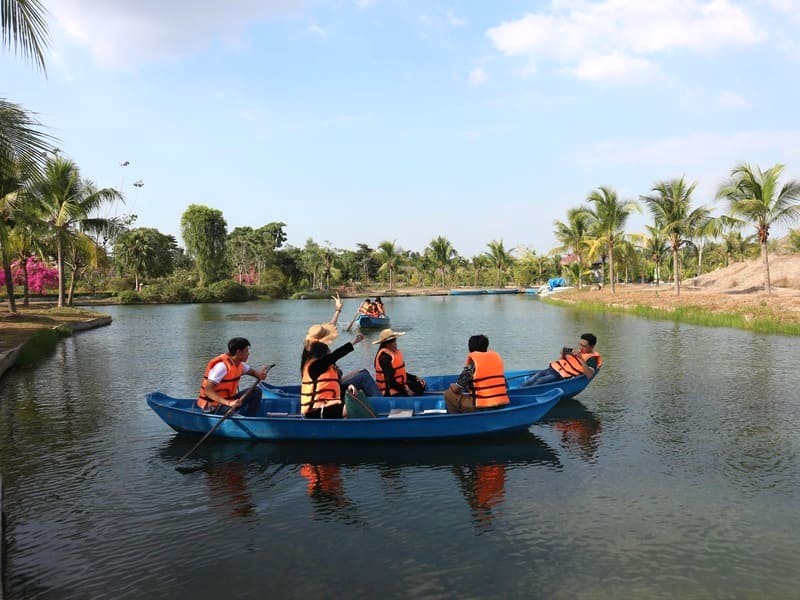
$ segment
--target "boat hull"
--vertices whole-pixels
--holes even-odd
[[[360,329],[382,329],[390,326],[390,317],[376,317],[365,315],[360,315],[357,319],[357,324]]]
[[[539,420],[556,405],[564,394],[559,387],[545,394],[513,396],[510,406],[500,409],[457,414],[440,413],[445,409],[443,397],[434,395],[412,398],[372,398],[371,402],[379,415],[375,418],[355,419],[306,419],[299,415],[299,398],[262,398],[263,417],[232,416],[224,421],[213,434],[219,437],[246,440],[388,440],[461,438],[489,435],[526,429]],[[195,400],[173,398],[160,392],[147,394],[147,403],[165,423],[178,432],[205,434],[221,420],[223,416],[204,413],[197,408]],[[393,416],[398,413],[404,416]]]

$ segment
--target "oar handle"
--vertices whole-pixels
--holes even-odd
[[[347,332],[349,332],[359,315],[361,314],[360,311],[357,311],[355,315],[346,329]]]

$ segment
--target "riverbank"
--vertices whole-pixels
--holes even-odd
[[[800,254],[770,256],[772,294],[762,290],[763,270],[760,259],[737,262],[722,269],[683,281],[677,296],[673,284],[618,284],[614,294],[608,285],[601,290],[582,289],[561,292],[549,297],[547,301],[557,304],[569,304],[583,309],[604,310],[634,314],[646,317],[668,319],[702,325],[732,327],[760,332],[793,335],[800,335]]]
[[[64,335],[69,335],[76,331],[81,331],[111,324],[111,317],[105,313],[79,308],[58,308],[38,306],[34,308],[19,308],[17,313],[9,313],[5,305],[0,311],[0,379],[11,368],[15,365],[20,352],[38,333],[49,331],[57,331]]]

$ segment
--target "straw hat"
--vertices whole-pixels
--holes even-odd
[[[338,335],[338,330],[335,326],[328,323],[324,323],[322,324],[312,325],[308,330],[305,340],[305,344],[308,345],[315,342],[320,342],[325,344],[329,344],[335,340]]]
[[[371,344],[380,344],[384,342],[396,339],[397,336],[405,335],[405,332],[399,332],[393,331],[390,327],[381,331],[379,335],[379,339]]]

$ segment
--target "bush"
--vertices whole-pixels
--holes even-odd
[[[117,295],[119,304],[137,304],[142,302],[142,299],[138,293],[129,290],[119,292],[118,297]]]
[[[191,290],[191,294],[192,302],[197,303],[210,303],[217,302],[216,297],[210,288],[202,288],[195,288]]]
[[[250,294],[247,287],[232,280],[223,280],[210,285],[210,289],[219,302],[243,302],[250,299]]]

